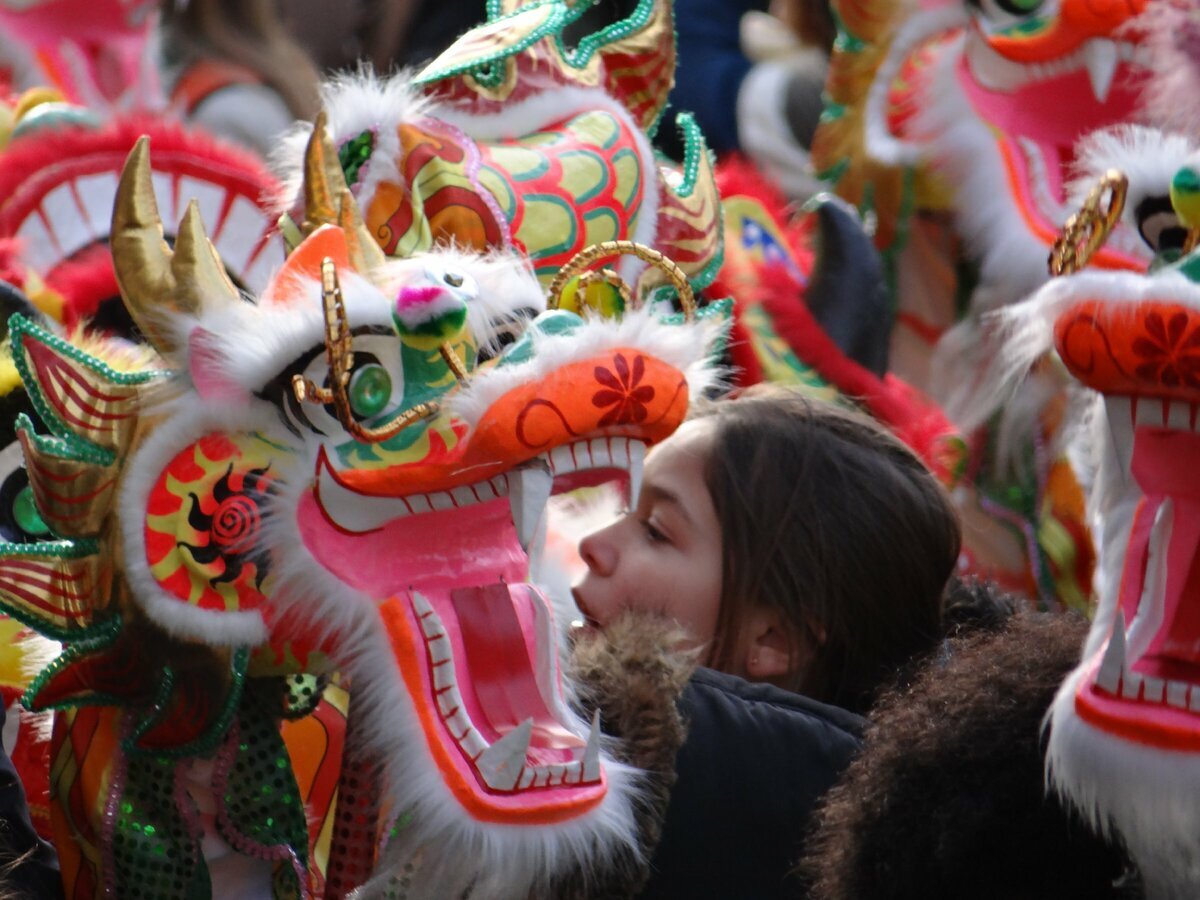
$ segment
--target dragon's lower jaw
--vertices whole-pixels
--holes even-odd
[[[1195,485],[1195,473],[1200,466],[1199,404],[1148,397],[1109,397],[1107,406],[1114,446],[1144,494],[1131,529],[1113,629],[1107,643],[1085,663],[1086,675],[1080,681],[1075,703],[1077,714],[1089,724],[1118,738],[1166,750],[1200,752],[1200,492]]]
[[[337,480],[324,460],[318,464],[317,489],[299,501],[298,520],[307,550],[340,580],[380,600],[377,609],[395,665],[392,675],[412,702],[427,752],[442,782],[467,815],[481,822],[539,825],[580,819],[603,802],[608,791],[607,757],[601,753],[598,722],[587,723],[571,712],[565,699],[559,665],[560,630],[544,597],[527,582],[530,556],[536,556],[544,539],[545,504],[553,491],[625,477],[639,482],[643,443],[614,436],[559,448],[515,470],[446,495],[448,508],[422,513],[408,512],[414,504],[438,501],[436,497],[381,498],[355,494]],[[386,520],[385,504],[399,505],[400,515]]]

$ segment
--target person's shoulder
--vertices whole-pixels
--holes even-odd
[[[841,734],[857,745],[862,735],[864,720],[856,714],[768,684],[747,681],[737,676],[700,667],[695,671],[686,688],[681,702],[686,715],[693,717],[698,713],[715,713],[723,717],[746,718],[763,718],[781,723],[791,723],[793,727],[819,728]]]

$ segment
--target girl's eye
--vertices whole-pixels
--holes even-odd
[[[647,519],[642,521],[642,525],[648,538],[655,543],[667,541],[667,537],[658,529],[654,525],[651,520]]]

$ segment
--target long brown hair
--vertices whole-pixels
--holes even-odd
[[[309,120],[317,113],[319,75],[311,59],[289,35],[277,14],[274,0],[190,0],[184,6],[168,0],[161,5],[165,48],[172,57],[183,63],[210,57],[244,66],[260,76],[264,84],[276,91],[296,118]]]
[[[713,405],[699,414],[716,422],[705,476],[722,530],[723,556],[721,603],[709,663],[717,668],[727,668],[748,610],[766,607],[778,611],[789,628],[790,653],[802,652],[806,660],[786,687],[853,710],[865,710],[879,687],[910,658],[931,648],[939,638],[942,596],[958,557],[961,537],[958,521],[945,491],[915,455],[898,440],[868,417],[809,399],[785,388],[771,388]]]

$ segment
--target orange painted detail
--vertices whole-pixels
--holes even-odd
[[[1055,19],[1044,31],[1034,34],[1008,36],[998,35],[991,36],[986,40],[996,52],[1009,59],[1020,62],[1034,63],[1061,59],[1075,52],[1088,40],[1098,37],[1112,38],[1119,28],[1144,10],[1148,0],[1063,0]]]
[[[438,736],[443,727],[433,711],[422,672],[423,640],[415,636],[404,601],[394,597],[379,605],[378,610],[389,635],[393,653],[407,690],[412,698],[426,738],[426,744],[446,784],[465,811],[479,821],[517,825],[544,825],[570,821],[596,807],[607,793],[602,785],[587,785],[575,790],[563,790],[557,799],[543,794],[535,803],[518,806],[489,802],[492,798],[482,789],[473,775],[464,772],[451,756],[452,752]],[[518,795],[505,795],[509,800]]]
[[[331,258],[339,270],[352,270],[345,233],[338,226],[323,224],[298,245],[268,285],[258,304],[264,306],[288,306],[304,298],[295,290],[296,279],[320,281],[322,260],[327,257]]]
[[[433,492],[483,480],[560,446],[587,438],[622,435],[654,443],[670,435],[684,419],[689,402],[685,375],[669,364],[634,349],[622,348],[559,368],[545,378],[516,387],[491,404],[466,443],[458,446],[456,455],[429,462],[371,470],[356,469],[338,473],[338,480],[358,493],[399,496],[415,492]]]
[[[1084,300],[1060,315],[1055,325],[1056,347],[1064,363],[1075,377],[1089,387],[1107,394],[1150,396],[1194,402],[1200,397],[1200,312],[1177,304],[1149,301],[1116,304]]]

